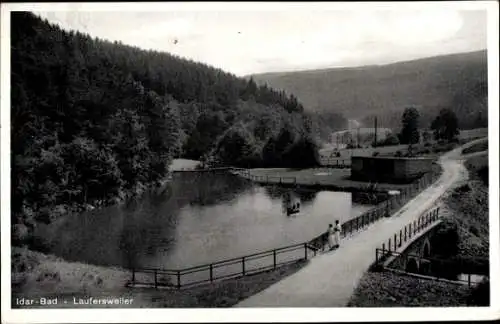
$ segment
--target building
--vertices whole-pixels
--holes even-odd
[[[353,156],[351,159],[351,178],[354,180],[384,182],[407,182],[418,178],[424,174],[432,171],[432,165],[434,160],[429,158],[415,157],[371,157]]]

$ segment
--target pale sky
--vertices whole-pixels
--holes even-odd
[[[438,9],[419,9],[365,11],[347,10],[244,11],[196,11],[106,12],[56,11],[35,13],[67,29],[75,29],[103,39],[116,40],[142,48],[164,51],[220,68],[240,76],[255,73],[382,64],[444,54],[474,51],[486,48],[486,11]]]

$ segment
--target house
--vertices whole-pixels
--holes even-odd
[[[408,182],[418,178],[427,173],[432,171],[432,165],[434,160],[430,158],[416,157],[371,157],[353,156],[351,159],[351,177],[353,180],[383,182]]]

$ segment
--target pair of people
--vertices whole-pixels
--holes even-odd
[[[338,248],[340,244],[340,240],[341,226],[338,219],[335,222],[335,227],[331,224],[329,224],[328,233],[328,241],[329,247],[330,249],[337,248]]]

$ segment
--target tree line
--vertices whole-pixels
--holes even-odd
[[[170,162],[176,157],[200,159],[207,165],[264,166],[289,166],[304,167],[317,164],[317,138],[319,118],[306,114],[302,105],[295,96],[255,83],[253,79],[243,79],[215,68],[168,54],[129,46],[96,38],[74,31],[65,31],[29,12],[13,12],[11,16],[11,127],[12,207],[13,223],[32,227],[38,221],[48,222],[70,210],[80,210],[82,206],[108,204],[142,192],[149,186],[163,181],[167,175]]]

